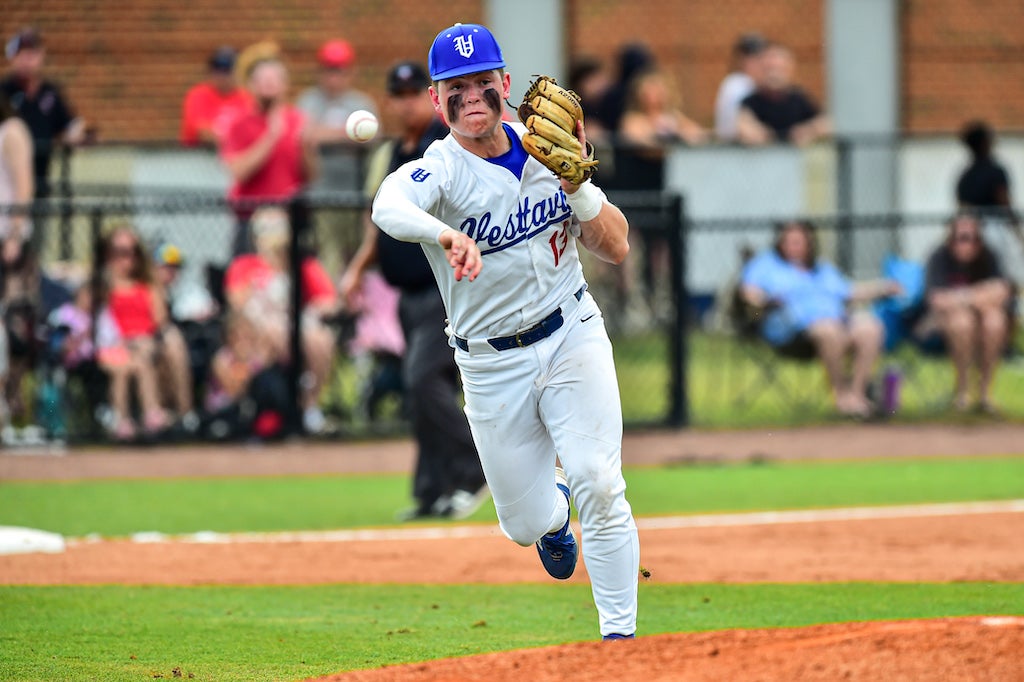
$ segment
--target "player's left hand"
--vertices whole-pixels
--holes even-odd
[[[481,271],[483,266],[481,254],[476,242],[464,233],[449,229],[440,234],[439,241],[445,251],[449,264],[453,267],[455,279],[460,282],[463,277],[468,277],[469,281],[474,281]]]

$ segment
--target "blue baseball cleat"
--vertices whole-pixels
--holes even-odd
[[[616,633],[605,635],[602,638],[603,641],[609,641],[620,640],[635,639],[635,634],[631,634],[627,635]]]
[[[569,521],[571,514],[570,508],[565,525],[558,531],[544,535],[536,544],[538,553],[545,569],[552,577],[562,580],[569,578],[574,571],[578,556],[578,548]],[[569,502],[570,493],[564,472],[560,467],[556,467],[555,472],[556,484]]]

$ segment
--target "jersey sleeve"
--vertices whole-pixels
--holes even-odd
[[[417,160],[404,165],[384,179],[373,201],[372,221],[385,232],[396,239],[410,242],[437,243],[442,232],[450,227],[429,212],[440,203],[442,189],[447,178],[447,174],[441,160],[436,158]]]

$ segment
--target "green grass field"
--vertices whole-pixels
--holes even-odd
[[[308,587],[0,587],[0,680],[107,680],[115,682],[172,677],[175,668],[200,680],[292,680],[359,668],[593,639],[595,615],[588,585],[486,586],[367,586],[335,585]],[[979,583],[938,584],[879,584],[849,583],[824,585],[641,585],[639,628],[644,634],[757,627],[793,627],[825,622],[986,614],[1024,614],[1024,585]]]
[[[141,531],[181,533],[209,530],[224,532],[332,529],[393,524],[395,510],[407,504],[409,482],[407,475],[331,476],[56,482],[0,482],[0,524],[39,528],[72,536],[92,534],[122,536]],[[674,514],[1007,499],[1024,497],[1024,457],[979,457],[967,459],[914,459],[837,462],[787,462],[631,468],[625,472],[631,504],[637,516]],[[485,505],[472,520],[494,521],[493,505]]]
[[[547,584],[504,586],[348,585],[277,587],[128,587],[124,586],[0,587],[0,680],[137,680],[193,674],[196,679],[291,680],[343,670],[595,638],[595,613],[588,585]],[[1,483],[0,525],[25,525],[76,535],[119,536],[150,529],[168,532],[309,529],[388,525],[408,494],[406,476],[304,477]],[[630,499],[638,516],[734,511],[1024,498],[1024,457],[1003,456],[951,459],[754,463],[627,469]],[[731,628],[799,626],[826,622],[984,614],[1024,615],[1024,583],[676,585],[641,582],[640,630],[646,634]],[[493,507],[480,510],[474,521],[493,523]]]

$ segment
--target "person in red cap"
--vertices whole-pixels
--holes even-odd
[[[355,76],[355,52],[350,43],[344,40],[334,39],[324,43],[316,53],[319,68],[317,85],[309,88],[300,94],[297,104],[314,126],[315,139],[321,144],[348,141],[345,125],[348,115],[357,110],[366,110],[376,114],[377,110],[374,100],[368,95],[353,87]]]
[[[354,111],[365,110],[377,115],[378,109],[372,97],[354,87],[356,54],[351,44],[345,40],[335,39],[324,43],[316,53],[319,67],[317,84],[301,93],[295,104],[306,116],[312,141],[319,147],[320,176],[310,187],[310,194],[318,198],[339,191],[361,191],[361,168],[366,148],[350,141],[345,128],[347,119]],[[325,265],[333,271],[340,266],[337,258],[344,250],[342,236],[360,228],[359,219],[344,213],[322,213],[316,222],[316,239],[325,255]]]

